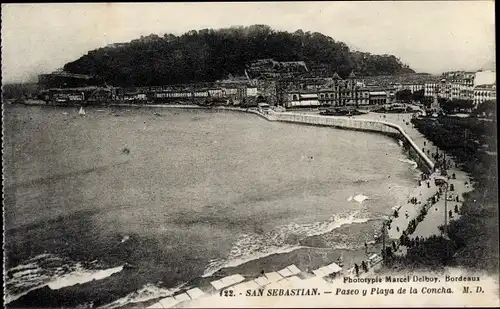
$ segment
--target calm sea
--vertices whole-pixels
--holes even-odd
[[[194,278],[210,275],[222,268],[236,265],[271,254],[293,250],[299,247],[301,238],[329,232],[344,224],[362,224],[389,214],[392,207],[405,201],[409,190],[415,185],[413,165],[404,162],[405,154],[396,141],[382,135],[292,124],[269,122],[250,114],[198,110],[114,108],[88,108],[84,117],[79,116],[76,108],[4,105],[4,177],[6,240],[7,300],[12,301],[31,291],[42,287],[57,291],[70,291],[75,299],[92,299],[100,305],[125,298],[124,304],[145,289],[156,295],[166,294]],[[333,245],[343,248],[363,246],[347,238]],[[359,194],[369,197],[362,204],[351,198]]]

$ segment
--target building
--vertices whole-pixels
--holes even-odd
[[[485,101],[491,100],[492,101],[496,101],[496,84],[491,84],[489,85],[478,85],[474,88],[474,92],[473,101],[476,107]]]
[[[249,97],[257,97],[258,93],[258,91],[257,87],[246,87],[246,96]]]
[[[397,91],[406,90],[410,90],[412,94],[413,93],[422,90],[425,88],[425,83],[403,83],[405,84],[401,84],[395,85],[396,92]]]
[[[298,61],[280,62],[273,59],[259,59],[248,64],[245,70],[245,75],[249,80],[256,79],[271,79],[292,77],[296,77],[309,71],[306,64],[302,61]]]
[[[90,86],[86,87],[64,88],[53,88],[40,90],[39,98],[50,104],[86,104],[107,103],[115,98],[117,89],[112,87],[105,87]]]
[[[291,82],[285,91],[285,107],[309,107],[313,106],[334,107],[342,107],[351,106],[356,107],[370,105],[370,93],[368,88],[364,87],[363,83],[358,81],[356,75],[352,73],[344,80],[335,72],[332,77],[301,80],[295,83]]]
[[[288,92],[285,107],[289,108],[300,107],[319,107],[321,103],[318,98],[318,94],[317,90],[293,90]]]
[[[452,87],[451,83],[447,83],[446,80],[447,79],[442,79],[439,84],[438,90],[438,97],[447,99],[451,99]]]
[[[484,72],[476,72],[456,71],[448,72],[443,73],[441,82],[439,86],[439,97],[451,100],[474,100],[474,87],[481,84],[492,84],[495,80],[495,73],[490,71]]]
[[[387,92],[383,91],[370,91],[369,94],[369,104],[372,105],[383,105],[388,103],[388,96]]]
[[[424,96],[427,97],[434,97],[436,94],[439,88],[438,85],[440,84],[437,82],[432,81],[430,82],[426,82],[424,85]]]

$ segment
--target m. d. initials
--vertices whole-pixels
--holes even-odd
[[[465,287],[463,287],[463,293],[473,293],[473,291],[467,286]],[[475,290],[475,293],[484,293],[484,290],[481,288],[483,287],[477,286]]]

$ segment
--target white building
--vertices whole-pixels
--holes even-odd
[[[409,90],[413,93],[414,93],[425,88],[425,84],[423,83],[409,83],[405,84],[402,84],[396,85],[396,89],[397,91],[404,90]]]
[[[449,72],[443,73],[443,78],[439,87],[439,96],[446,99],[451,100],[456,100],[460,99],[465,100],[473,100],[474,94],[473,90],[475,83],[475,78],[477,73],[473,72],[458,71]]]
[[[313,91],[292,91],[288,93],[288,99],[286,105],[286,107],[319,107],[320,103],[319,98],[317,93]]]
[[[246,90],[246,96],[249,97],[256,97],[258,93],[257,88],[258,87],[247,87]]]
[[[369,94],[369,104],[372,105],[383,105],[388,103],[388,97],[387,92],[383,91],[370,91]]]
[[[496,84],[492,84],[488,85],[479,85],[474,88],[474,103],[476,106],[488,100],[496,101]]]
[[[224,96],[224,91],[221,89],[210,89],[208,90],[209,96],[213,97],[220,98]]]
[[[424,85],[424,96],[429,97],[434,97],[438,88],[438,83],[434,82],[426,82]]]

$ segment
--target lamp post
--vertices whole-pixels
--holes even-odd
[[[383,248],[382,253],[383,263],[385,266],[387,258],[386,256],[387,254],[386,245],[386,225],[388,224],[388,220],[384,219],[382,226],[382,242]]]
[[[446,236],[447,236],[447,232],[448,214],[447,206],[448,192],[448,187],[449,185],[447,181],[445,183],[445,196],[444,213],[444,222],[443,235]]]
[[[382,230],[382,234],[383,248],[382,254],[384,266],[386,263],[386,252],[385,235],[385,231],[386,221],[383,222]]]
[[[445,181],[445,191],[444,214],[444,226],[443,233],[446,237],[447,233],[448,215],[447,205],[448,195],[448,189],[449,185],[448,181]],[[447,169],[446,162],[446,155],[447,154],[443,153],[443,173],[447,179],[447,174],[446,167]]]

